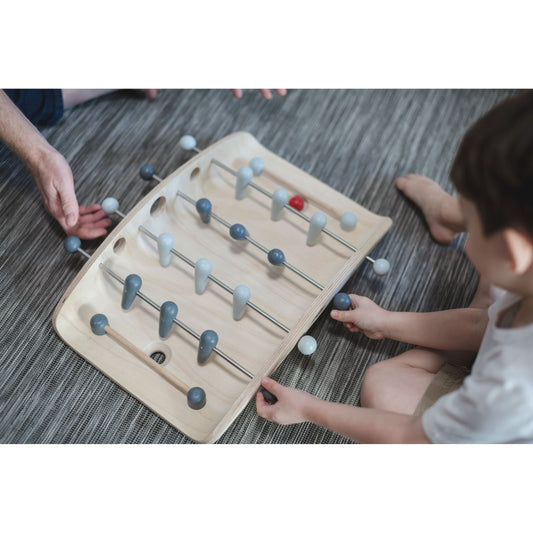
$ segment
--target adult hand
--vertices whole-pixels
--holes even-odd
[[[271,99],[272,97],[272,93],[270,89],[259,89],[260,92],[262,96],[266,99]],[[240,99],[241,98],[243,93],[241,89],[232,89],[233,94],[236,98]],[[276,89],[277,94],[282,95],[280,96],[285,96],[287,92],[286,89]]]
[[[92,239],[100,237],[107,233],[106,229],[112,222],[98,204],[87,206],[79,206],[76,198],[72,173],[71,169],[64,157],[51,146],[27,166],[41,194],[46,211],[57,220],[67,235],[75,235],[82,239]]]

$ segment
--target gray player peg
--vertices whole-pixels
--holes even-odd
[[[253,177],[253,172],[251,168],[245,166],[240,168],[237,172],[236,180],[235,197],[237,199],[242,199],[246,192],[247,188]]]
[[[178,313],[178,307],[173,301],[167,301],[162,304],[160,308],[159,331],[159,336],[164,339],[168,337],[174,321]]]
[[[201,294],[205,291],[210,273],[211,275],[212,266],[211,262],[207,259],[203,258],[198,260],[195,264],[195,291],[197,294]]]
[[[234,320],[240,320],[244,314],[248,302],[251,296],[251,291],[246,285],[240,285],[235,288],[233,294],[233,316]]]
[[[271,220],[276,221],[280,219],[284,210],[284,206],[288,203],[289,195],[285,189],[279,188],[274,191],[272,195]]]
[[[137,294],[141,287],[142,283],[141,277],[135,274],[129,274],[126,278],[124,283],[121,306],[123,310],[128,310],[133,303]]]
[[[212,330],[206,330],[201,334],[200,339],[198,351],[197,360],[199,364],[204,364],[209,358],[213,350],[218,342],[218,336],[216,332]]]
[[[168,233],[163,233],[159,235],[157,242],[160,261],[161,266],[165,267],[170,264],[171,256],[171,251],[173,247],[174,241],[173,236]]]
[[[327,217],[322,213],[315,213],[311,218],[307,238],[307,244],[311,246],[316,244],[320,236],[322,230],[326,225],[327,221]]]

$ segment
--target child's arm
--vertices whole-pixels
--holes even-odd
[[[440,350],[459,351],[478,351],[488,322],[488,314],[486,309],[474,308],[455,309],[425,313],[403,312],[392,312],[384,310],[368,298],[350,294],[353,309],[345,311],[332,310],[331,317],[345,323],[347,328],[354,332],[362,332],[372,339],[390,338],[398,341]]]
[[[323,401],[316,397],[302,391],[285,387],[269,378],[264,378],[261,383],[264,387],[277,397],[278,401],[272,405],[267,403],[260,392],[256,395],[256,406],[258,414],[267,419],[284,425],[305,422],[311,422],[321,426],[356,441],[366,443],[430,443],[423,429],[420,416],[402,414],[376,409],[365,408]]]

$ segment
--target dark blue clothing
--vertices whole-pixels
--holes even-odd
[[[3,89],[7,95],[30,121],[35,125],[48,126],[57,124],[62,118],[64,111],[63,99],[61,89]]]

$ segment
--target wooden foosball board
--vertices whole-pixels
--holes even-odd
[[[239,132],[228,136],[196,155],[160,183],[129,212],[84,265],[61,299],[54,313],[53,324],[58,335],[81,356],[173,426],[195,441],[205,443],[215,442],[255,395],[262,377],[268,375],[281,363],[392,224],[389,218],[376,215],[266,149],[249,133]],[[328,218],[327,228],[357,248],[357,253],[323,233],[314,247],[306,244],[308,223],[286,209],[279,222],[270,219],[271,199],[249,187],[243,200],[235,199],[235,176],[211,162],[214,158],[235,170],[247,165],[253,157],[261,157],[265,163],[263,174],[252,179],[270,192],[282,187],[305,200],[304,214],[325,213]],[[175,324],[166,340],[158,335],[159,313],[137,297],[129,311],[121,309],[122,285],[103,271],[101,263],[123,278],[134,272],[142,278],[142,292],[159,305],[168,300],[174,301],[179,309],[177,318],[198,333],[211,329],[218,333],[217,347],[251,373],[251,378],[214,353],[203,366],[197,363],[198,341]],[[242,284],[249,286],[252,302],[291,330],[287,333],[250,307],[238,322],[232,317],[232,296],[210,280],[204,294],[196,294],[194,288],[194,269],[174,256],[169,266],[160,267],[157,243],[140,231],[141,225],[156,235],[165,232],[173,234],[175,249],[195,262],[202,257],[212,262],[212,274],[232,288]],[[202,387],[208,401],[202,409],[190,409],[185,395],[109,335],[95,335],[90,328],[91,317],[99,312],[107,315],[109,325],[149,357],[158,352],[164,354],[163,369],[193,387]],[[252,238],[269,249],[282,249],[287,261],[324,287],[320,290],[284,266],[273,266],[267,261],[266,254],[246,241],[233,241],[226,227],[213,220],[208,224],[202,223],[194,206],[177,196],[178,189],[195,200],[204,197],[211,201],[213,213],[230,222],[243,224]],[[358,219],[357,227],[349,233],[341,229],[339,219],[344,212],[354,212]]]

